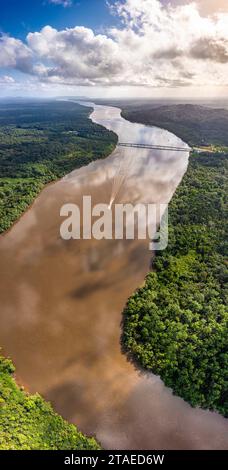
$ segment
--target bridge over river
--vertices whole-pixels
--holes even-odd
[[[146,144],[142,144],[123,142],[118,142],[117,146],[127,147],[147,149],[163,150],[174,151],[188,152],[192,149],[189,147],[185,147],[171,146]]]

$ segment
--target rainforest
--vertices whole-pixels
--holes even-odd
[[[208,151],[201,148],[202,139],[187,141],[200,150],[189,153],[156,150],[115,147],[118,135],[123,142],[126,132],[135,141],[163,143],[182,146],[180,131],[178,137],[158,127],[150,127],[121,120],[119,107],[93,104],[94,111],[91,115],[91,104],[72,102],[36,102],[11,105],[1,111],[3,141],[1,145],[2,185],[2,238],[0,247],[2,268],[1,293],[2,304],[0,337],[4,355],[12,358],[16,366],[16,371],[10,359],[1,358],[1,392],[0,425],[1,447],[9,449],[97,449],[101,447],[132,446],[140,448],[170,446],[167,431],[162,429],[161,422],[175,423],[176,435],[172,446],[182,446],[183,432],[180,428],[177,410],[181,411],[185,423],[184,446],[205,448],[208,426],[212,430],[211,445],[221,448],[225,445],[225,424],[222,417],[227,415],[227,154],[223,134],[217,126],[216,142],[207,138]],[[112,205],[122,202],[137,189],[137,202],[156,201],[159,187],[162,204],[170,198],[170,192],[174,193],[169,204],[169,241],[166,249],[155,253],[151,259],[147,240],[119,240],[77,241],[77,246],[59,240],[60,208],[64,202],[80,203],[83,194],[90,194],[93,200],[109,202],[119,174],[121,183]],[[134,403],[135,393],[142,410],[150,411],[150,420],[141,422]],[[6,231],[28,207],[42,188],[41,194],[10,231]],[[21,186],[31,184],[31,191],[39,184],[35,192],[24,193]],[[132,419],[142,428],[139,437],[132,427]],[[191,109],[191,119],[196,119],[202,107]],[[173,115],[179,123],[181,110],[174,105]],[[197,409],[191,413],[191,425],[188,425],[189,405]],[[134,120],[123,102],[122,114],[129,113],[129,120]],[[148,424],[156,421],[156,436]],[[151,116],[162,112],[151,107]],[[205,415],[204,409],[218,412]],[[45,184],[59,178],[53,186]],[[118,419],[112,420],[118,409]],[[33,146],[26,148],[32,138]],[[15,192],[15,184],[19,184],[19,190]],[[167,421],[167,409],[171,417]]]

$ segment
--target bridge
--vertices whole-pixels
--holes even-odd
[[[143,149],[147,149],[164,150],[173,151],[190,152],[191,148],[187,147],[183,147],[171,146],[159,145],[143,144],[132,143],[122,142],[118,142],[118,144],[117,145],[121,147],[127,147]]]

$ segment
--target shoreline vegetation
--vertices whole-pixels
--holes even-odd
[[[117,136],[103,127],[93,123],[89,118],[93,108],[84,107],[72,102],[49,101],[24,103],[0,104],[0,232],[3,236],[31,206],[43,188],[48,184],[52,184],[65,175],[76,169],[88,164],[97,159],[107,157],[114,150],[117,140]],[[80,433],[74,425],[68,423],[52,409],[51,405],[39,395],[29,395],[16,382],[14,378],[15,369],[10,359],[4,358],[0,355],[0,450],[18,449],[23,450],[99,450],[100,446],[94,438],[89,438]]]
[[[67,422],[53,410],[52,406],[42,398],[39,394],[31,395],[25,392],[23,387],[20,387],[16,382],[14,376],[15,369],[11,360],[0,357],[0,450],[100,450],[100,447],[94,438],[87,437],[77,430],[76,426]]]
[[[159,375],[167,387],[192,405],[219,412],[224,416],[228,417],[228,391],[227,384],[228,352],[227,348],[228,336],[227,283],[228,276],[227,263],[227,180],[228,166],[227,137],[224,133],[224,127],[220,130],[219,118],[213,133],[205,125],[200,107],[201,126],[197,128],[198,106],[191,109],[194,131],[191,136],[191,125],[187,124],[188,128],[184,129],[184,115],[181,120],[182,108],[170,110],[171,122],[161,122],[166,110],[159,110],[159,120],[154,110],[148,111],[145,120],[142,114],[127,109],[122,112],[123,116],[131,121],[162,126],[184,139],[189,133],[188,145],[218,145],[220,150],[213,152],[191,153],[187,171],[169,206],[169,243],[167,249],[161,252],[157,252],[152,264],[152,271],[147,275],[144,285],[130,297],[123,313],[122,332],[122,341],[123,349],[130,360],[144,369]],[[179,119],[183,128],[180,132]]]
[[[183,397],[182,388],[188,382],[186,401],[225,413],[225,397],[222,393],[224,382],[219,368],[223,366],[227,357],[222,349],[225,344],[223,306],[217,301],[220,296],[220,282],[223,282],[223,254],[219,252],[224,240],[220,209],[223,204],[224,193],[220,191],[220,203],[217,204],[216,192],[223,180],[223,166],[226,161],[225,147],[222,147],[224,154],[212,160],[212,153],[191,156],[191,172],[189,180],[189,169],[171,204],[172,221],[171,232],[171,253],[162,254],[156,257],[153,272],[149,273],[144,286],[135,293],[129,300],[124,313],[123,332],[122,338],[125,350],[132,360],[136,359],[145,368],[161,374],[164,381],[179,395]],[[0,188],[1,198],[0,213],[1,219],[0,232],[5,233],[29,207],[44,186],[55,181],[71,171],[96,159],[108,156],[114,148],[117,140],[116,135],[93,123],[88,118],[92,110],[71,102],[47,102],[28,104],[20,103],[22,112],[18,114],[15,108],[15,103],[7,106],[0,104],[0,159],[1,171]],[[75,426],[68,423],[55,413],[50,405],[38,395],[29,395],[16,382],[14,375],[15,370],[11,361],[0,356],[0,449],[100,449],[99,444],[92,438],[88,438],[79,432]],[[187,362],[182,370],[193,373],[193,377],[186,376],[178,381],[178,351],[183,351],[182,358],[185,362],[186,334],[189,335],[190,345],[187,350],[187,360],[189,351],[195,351],[195,357],[202,352],[197,342],[201,327],[205,335],[200,344],[212,348],[209,357],[204,346],[203,362],[205,366],[202,370],[207,372],[207,365],[211,361],[211,371],[215,366],[215,385],[210,403],[199,403],[199,396],[195,393],[195,382],[202,385],[205,378],[204,371],[200,376],[200,383],[197,377],[194,360]],[[205,220],[200,222],[194,220],[194,229],[201,238],[201,258],[195,255],[196,240],[191,231],[190,216],[194,218],[200,212],[207,217],[210,213],[210,229],[212,229],[212,241],[217,243],[215,216],[218,218],[220,243],[215,259],[211,258],[211,265],[208,273],[207,258],[202,258],[212,247],[209,235],[205,229]],[[186,290],[192,295],[185,318],[175,306],[179,301],[178,294],[180,287],[182,294]],[[202,307],[204,300],[203,295],[208,296],[209,321],[202,322]],[[194,181],[196,191],[192,193],[192,203],[197,207],[186,213],[188,198]],[[173,360],[174,375],[165,377],[157,368],[159,363],[164,365],[164,370],[171,370]],[[189,230],[185,234],[181,231],[182,211]],[[159,309],[164,311],[164,305],[166,312],[163,322],[158,316]],[[196,282],[196,275],[203,275],[202,279],[195,290]],[[202,184],[204,191],[204,199],[197,198],[197,193],[201,194]],[[192,321],[196,328],[193,332],[187,330]],[[168,337],[163,333],[169,325],[171,333]],[[205,280],[209,280],[208,291],[204,292]],[[165,338],[159,350],[158,343],[163,335]],[[205,178],[205,169],[210,173],[210,179]],[[211,210],[208,195],[213,195]],[[157,348],[154,355],[151,349],[154,343]],[[52,146],[54,150],[49,160],[49,151]],[[130,121],[131,116],[122,115]],[[209,186],[212,190],[211,194],[207,193]],[[191,380],[194,388],[191,395]],[[196,179],[192,178],[196,169]],[[154,310],[154,302],[159,302]],[[197,393],[202,389],[196,387]],[[218,312],[220,322],[216,317]],[[164,124],[159,127],[167,128]],[[181,204],[177,201],[180,196]],[[202,223],[204,228],[201,235]],[[201,269],[202,260],[204,270]],[[177,284],[174,282],[177,275]],[[190,301],[187,295],[186,302]],[[202,146],[202,142],[196,144]],[[200,391],[201,400],[203,395]]]
[[[4,104],[0,102],[0,230],[0,234],[8,230],[31,205],[44,187],[49,183],[55,182],[59,179],[72,171],[88,164],[95,160],[104,158],[111,154],[117,142],[117,136],[101,126],[94,123],[89,119],[92,109],[70,101],[39,101],[35,102],[25,102]]]
[[[121,107],[122,111],[122,117],[132,122],[137,122],[145,125],[161,127],[173,133],[183,140],[191,147],[222,147],[228,147],[228,109],[208,107],[194,104],[182,104],[164,105],[153,108],[149,105],[145,106],[137,105],[126,105],[123,103]]]

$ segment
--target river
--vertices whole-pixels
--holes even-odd
[[[16,366],[18,380],[25,385],[30,392],[39,392],[54,405],[55,410],[85,433],[96,436],[104,448],[113,449],[220,449],[227,448],[227,421],[216,413],[192,408],[180,398],[174,396],[157,376],[140,372],[120,353],[121,313],[128,298],[137,287],[141,285],[150,265],[151,256],[147,240],[79,240],[63,241],[59,234],[60,222],[60,209],[63,203],[73,202],[81,206],[82,195],[91,195],[93,203],[109,203],[118,173],[122,174],[115,201],[122,202],[168,203],[188,166],[188,152],[164,151],[117,147],[109,157],[72,172],[57,183],[47,186],[41,193],[32,206],[0,240],[1,278],[0,282],[1,314],[0,343],[4,352],[12,358]],[[162,129],[130,123],[121,117],[119,108],[93,105],[92,120],[116,132],[120,141],[163,145],[184,146],[183,142],[174,135]]]

